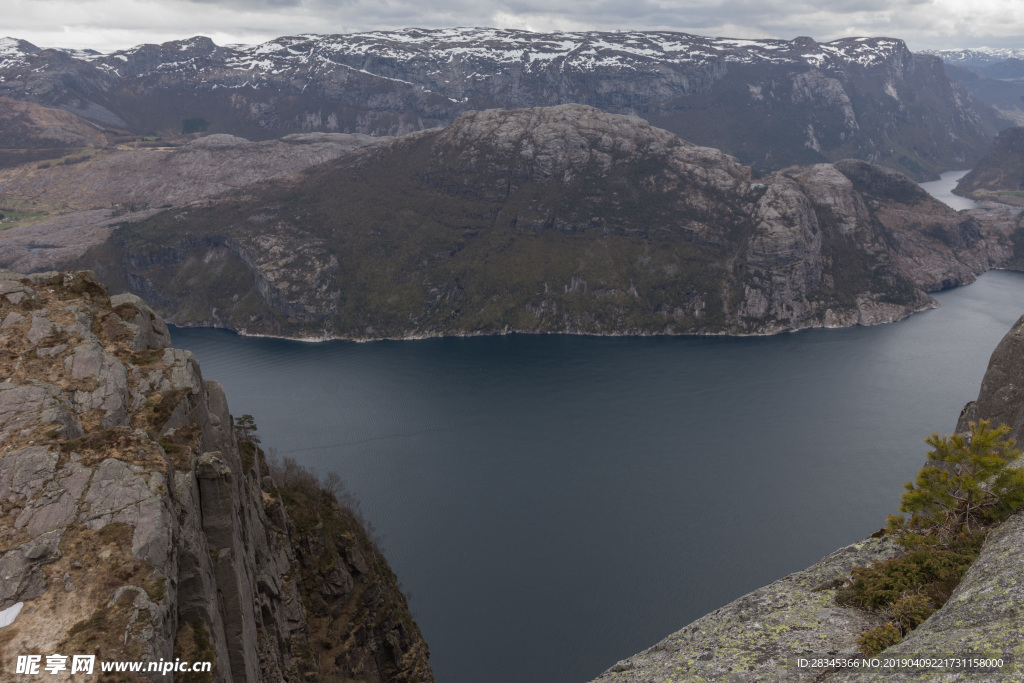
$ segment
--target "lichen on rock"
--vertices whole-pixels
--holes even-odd
[[[738,683],[748,681],[816,681],[819,673],[796,667],[796,658],[814,656],[859,657],[858,640],[861,632],[882,624],[881,617],[855,609],[838,606],[834,599],[835,592],[853,568],[893,556],[899,551],[891,539],[872,538],[838,550],[807,569],[789,575],[742,597],[697,620],[643,652],[618,663],[596,679],[593,683],[658,683],[672,681],[724,680]]]

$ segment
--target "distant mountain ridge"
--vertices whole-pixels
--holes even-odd
[[[922,52],[943,59],[948,75],[975,98],[993,107],[1004,121],[1008,121],[1018,126],[1024,125],[1024,48],[981,48],[969,49],[927,50]]]
[[[144,133],[208,130],[259,140],[300,132],[340,132],[393,135],[446,125],[468,110],[585,104],[613,113],[636,114],[695,143],[717,147],[762,170],[855,157],[896,168],[920,178],[972,163],[997,130],[995,115],[972,102],[946,76],[937,57],[913,55],[901,40],[886,38],[848,38],[822,43],[803,37],[791,41],[712,38],[673,32],[572,32],[536,33],[507,29],[455,28],[435,30],[410,29],[342,35],[285,36],[256,46],[218,46],[205,37],[140,46],[103,55],[83,51],[43,49],[12,38],[0,40],[0,95],[72,111],[101,125]]]
[[[1010,59],[1024,59],[1024,48],[998,48],[981,47],[977,48],[948,49],[938,50],[922,50],[920,54],[927,54],[940,57],[945,63],[968,67],[984,66]]]

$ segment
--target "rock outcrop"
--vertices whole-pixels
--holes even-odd
[[[885,323],[934,305],[927,292],[970,282],[982,271],[1008,263],[1020,217],[983,221],[959,214],[931,197],[902,174],[856,160],[789,168],[762,177],[719,150],[692,144],[637,117],[612,115],[587,106],[564,105],[550,108],[469,112],[443,130],[421,132],[362,150],[307,171],[301,179],[253,186],[187,210],[170,210],[120,230],[77,263],[95,271],[114,290],[138,293],[175,324],[225,326],[252,333],[305,337],[372,338],[525,332],[608,334],[765,334],[805,328]],[[36,250],[19,255],[24,260],[40,258]]]
[[[66,157],[63,163],[24,164],[4,170],[0,162],[0,201],[41,214],[36,220],[5,227],[0,236],[0,266],[19,272],[60,269],[82,255],[89,247],[102,243],[118,225],[141,221],[162,208],[184,206],[269,179],[293,176],[308,167],[329,161],[369,146],[386,142],[388,138],[328,133],[293,134],[279,140],[254,142],[224,134],[206,136],[183,144],[153,148],[107,149],[81,156]],[[72,116],[60,110],[49,110],[61,115]]]
[[[835,592],[854,568],[894,556],[897,551],[895,544],[887,539],[869,539],[837,551],[806,570],[792,574],[753,592],[697,620],[648,649],[616,664],[596,679],[593,683],[651,683],[718,680],[740,683],[759,681],[820,681],[820,672],[798,668],[796,658],[812,656],[845,658],[859,656],[857,641],[863,631],[882,625],[885,619],[860,610],[838,606],[835,602]]]
[[[813,566],[757,590],[701,618],[648,649],[616,664],[596,679],[595,683],[661,683],[680,680],[763,681],[826,681],[830,683],[873,681],[1004,681],[1020,679],[1019,664],[1024,656],[1022,613],[1024,609],[1024,510],[1015,514],[989,535],[981,552],[945,605],[900,641],[877,655],[880,659],[958,657],[1004,658],[1006,668],[982,671],[900,667],[890,670],[856,671],[796,666],[798,658],[837,658],[860,657],[856,642],[861,632],[883,624],[882,616],[836,605],[834,594],[853,568],[895,555],[900,549],[888,536],[874,537],[835,552]],[[993,352],[977,401],[969,402],[960,415],[956,432],[968,432],[968,422],[984,419],[1011,426],[1010,436],[1020,441],[1024,435],[1024,317],[1020,318]]]
[[[1022,317],[1004,337],[997,346],[992,355],[982,382],[978,398],[965,406],[957,423],[957,432],[968,432],[968,423],[982,419],[990,420],[994,425],[1003,424],[1010,426],[1009,436],[1024,445],[1024,361],[1024,317]]]
[[[20,275],[0,270],[0,577],[0,613],[17,616],[0,630],[0,670],[12,673],[16,654],[97,653],[99,660],[212,661],[212,675],[195,680],[234,681],[330,680],[431,682],[426,648],[386,562],[355,517],[309,475],[288,465],[276,480],[255,442],[238,439],[221,385],[203,379],[195,357],[172,347],[166,326],[136,295],[111,296],[86,272]]]

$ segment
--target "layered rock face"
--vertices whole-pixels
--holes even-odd
[[[1021,318],[1001,341],[993,353],[982,382],[978,398],[966,405],[962,412],[957,425],[957,432],[967,432],[968,422],[986,419],[996,425],[1001,424],[1009,425],[1011,429],[1009,436],[1024,445],[1024,360],[1024,318]]]
[[[0,610],[20,609],[13,623],[0,629],[0,669],[12,673],[17,654],[96,653],[99,660],[213,661],[212,675],[195,680],[238,681],[329,680],[431,682],[427,651],[386,562],[355,518],[307,474],[289,472],[279,486],[254,442],[237,441],[224,393],[218,383],[204,380],[192,354],[172,348],[165,324],[133,294],[112,297],[86,272],[26,276],[0,270],[0,575]]]
[[[701,144],[720,148],[763,170],[856,157],[903,170],[921,179],[974,162],[997,129],[993,111],[977,104],[947,78],[938,57],[911,54],[902,41],[888,38],[847,38],[821,44],[805,36],[791,41],[714,38],[668,32],[533,32],[459,27],[439,30],[412,29],[344,35],[283,37],[258,46],[221,47],[204,37],[136,47],[107,55],[42,50],[23,41],[0,40],[0,95],[65,109],[109,128],[176,134],[193,128],[260,139],[311,131],[396,135],[449,124],[468,110],[586,104],[613,113],[631,113]]]
[[[926,292],[969,282],[986,269],[1005,264],[1014,251],[1015,215],[985,222],[959,214],[929,196],[904,175],[858,160],[791,168],[761,177],[722,151],[689,143],[639,118],[613,115],[580,104],[547,108],[469,113],[444,130],[421,132],[351,154],[308,171],[301,179],[249,188],[201,207],[169,211],[117,232],[80,261],[116,290],[139,293],[174,323],[226,326],[249,332],[314,337],[374,338],[518,331],[605,334],[717,333],[762,334],[803,328],[888,322],[933,305]]]

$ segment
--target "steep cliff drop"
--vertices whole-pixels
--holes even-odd
[[[32,655],[96,655],[96,662],[212,662],[212,672],[175,674],[175,680],[245,681],[324,680],[418,683],[433,682],[427,649],[390,568],[355,515],[312,475],[290,464],[273,468],[250,438],[239,442],[221,385],[203,379],[195,357],[171,346],[166,326],[139,298],[129,294],[110,297],[88,272],[20,274],[0,270],[0,655],[0,678],[14,677],[19,656]],[[158,673],[119,673],[106,680],[170,680]]]
[[[954,192],[981,202],[988,201],[1024,207],[1024,127],[1018,125],[1001,131],[987,154],[960,180]]]
[[[839,670],[835,668],[799,666],[798,659],[826,661],[861,658],[856,642],[861,632],[884,624],[885,616],[836,605],[835,592],[849,578],[852,568],[897,555],[899,547],[889,536],[873,537],[834,552],[816,564],[744,596],[699,619],[646,650],[614,665],[592,683],[660,683],[670,681],[826,681],[830,683],[873,681],[1021,680],[1021,664],[1024,660],[1024,624],[1019,616],[1024,612],[1024,511],[1018,511],[988,536],[984,548],[945,604],[901,641],[878,654],[879,659],[1002,658],[1005,666],[994,672],[971,672],[955,668],[901,667],[894,671]],[[1022,443],[1024,434],[1024,317],[1020,318],[993,352],[977,401],[969,402],[960,415],[956,432],[967,432],[969,422],[984,419],[1011,426],[1010,436]]]

